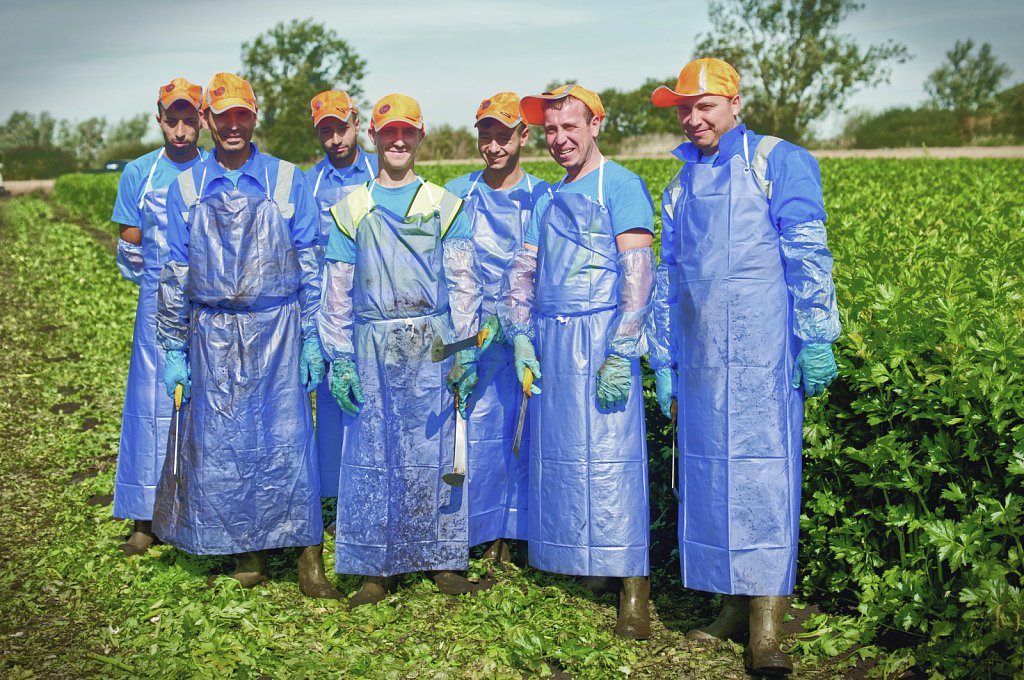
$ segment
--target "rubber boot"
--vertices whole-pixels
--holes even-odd
[[[617,593],[621,588],[620,578],[614,577],[590,576],[584,576],[579,579],[580,584],[595,594]]]
[[[617,622],[614,631],[617,636],[640,640],[647,640],[650,636],[650,617],[648,605],[650,592],[650,582],[648,577],[623,577],[619,598],[619,606]]]
[[[365,605],[375,604],[383,600],[389,593],[393,593],[397,588],[398,580],[396,576],[384,577],[367,576],[363,582],[359,590],[349,599],[349,607],[354,608]]]
[[[132,532],[129,538],[118,548],[127,556],[139,555],[146,552],[156,539],[155,535],[152,531],[152,522],[144,520],[134,520]]]
[[[709,626],[689,631],[686,635],[686,639],[702,641],[723,640],[731,640],[740,642],[748,640],[750,630],[749,597],[740,595],[723,595],[723,606],[717,618]]]
[[[316,599],[342,599],[341,595],[328,581],[324,571],[322,559],[322,544],[304,547],[298,557],[298,575],[301,591],[308,597]]]
[[[769,676],[779,676],[792,673],[793,667],[791,659],[780,648],[784,615],[789,605],[789,598],[777,596],[760,596],[750,598],[750,615],[749,620],[750,640],[745,657],[747,669],[752,673]]]
[[[454,596],[485,590],[493,587],[493,582],[486,579],[476,583],[471,581],[466,577],[451,571],[444,570],[432,572],[430,576],[436,585],[441,593]]]
[[[509,548],[505,541],[501,539],[497,539],[490,545],[483,555],[483,558],[492,560],[496,563],[508,563],[511,559]]]
[[[237,580],[243,588],[250,588],[262,582],[266,579],[267,566],[265,552],[261,551],[243,553],[239,556],[235,573],[230,574],[230,578]]]

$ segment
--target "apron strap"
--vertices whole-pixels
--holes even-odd
[[[474,180],[468,192],[467,193],[465,198],[468,199],[474,192],[480,177],[482,176],[483,172],[481,171]]]
[[[375,176],[372,166],[369,162],[368,158],[365,152],[360,151],[361,154],[368,173],[371,177]]]
[[[145,184],[139,198],[139,202],[138,206],[140,210],[143,208],[145,196],[152,187],[152,179],[155,173],[156,168],[159,162],[165,155],[165,147],[161,147],[160,151],[150,170]]]
[[[768,200],[772,199],[772,182],[766,178],[768,157],[772,151],[782,140],[777,137],[766,135],[759,142],[755,149],[752,164],[752,171],[755,179]]]
[[[321,168],[316,180],[315,185],[313,189],[313,193],[314,197],[316,196],[319,186],[325,170],[325,168]]]
[[[533,185],[531,180],[529,174],[524,173],[525,178],[527,182],[529,192],[532,194],[533,189]]]
[[[606,207],[605,206],[603,198],[603,187],[604,167],[606,160],[604,156],[602,155],[600,164],[599,168],[598,183],[598,201],[602,208]]]
[[[291,218],[294,213],[294,207],[288,200],[290,196],[295,169],[294,165],[286,161],[279,161],[278,171],[276,183],[272,200],[277,204],[282,216],[286,219]]]

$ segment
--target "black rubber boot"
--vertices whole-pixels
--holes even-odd
[[[303,547],[298,560],[298,575],[301,591],[308,597],[316,599],[342,599],[341,595],[328,581],[324,571],[322,559],[322,544]]]
[[[712,623],[705,627],[689,631],[686,635],[686,639],[707,641],[716,640],[731,640],[744,643],[749,637],[750,624],[749,605],[749,597],[740,595],[723,595],[723,606],[718,616]]]
[[[386,577],[378,577],[370,576],[365,579],[360,588],[349,600],[349,607],[354,608],[365,605],[375,604],[381,601],[389,594],[394,592],[397,588],[398,580],[396,576]]]
[[[506,542],[502,539],[496,539],[488,548],[483,555],[483,558],[492,560],[496,563],[507,563],[511,561],[510,551]]]
[[[617,622],[614,631],[617,636],[640,640],[647,640],[650,636],[650,617],[648,605],[650,593],[650,582],[648,577],[623,577],[619,598],[619,606]]]
[[[119,546],[119,549],[127,556],[139,555],[147,551],[152,544],[156,541],[156,537],[152,530],[152,521],[136,520],[133,523],[132,533],[126,541]]]
[[[784,615],[789,605],[789,598],[776,596],[750,597],[750,615],[749,620],[750,640],[745,657],[747,670],[756,674],[775,677],[793,673],[793,662],[780,648]]]
[[[472,582],[466,576],[450,571],[437,571],[430,574],[431,578],[437,586],[439,591],[444,594],[455,596],[485,590],[493,587],[493,582],[489,580],[485,580],[478,582]]]
[[[236,571],[229,576],[238,581],[243,588],[250,588],[266,580],[267,565],[266,560],[266,555],[264,551],[256,551],[243,553],[239,556]]]

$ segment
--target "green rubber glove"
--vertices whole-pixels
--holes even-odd
[[[345,358],[340,358],[333,363],[331,372],[330,385],[330,392],[342,410],[353,416],[359,414],[360,406],[364,401],[364,397],[355,364],[352,360]]]
[[[534,347],[531,341],[526,335],[521,334],[515,336],[513,341],[514,351],[514,360],[515,368],[520,384],[524,384],[525,378],[525,369],[529,368],[533,374],[534,378],[534,382],[531,388],[532,395],[541,393],[541,389],[536,382],[541,376],[540,365],[535,352]]]
[[[323,380],[326,370],[324,360],[321,352],[318,338],[314,335],[304,341],[300,357],[300,381],[308,393],[313,392]]]
[[[609,355],[599,370],[597,376],[597,393],[599,406],[603,409],[610,410],[618,410],[624,408],[628,399],[632,380],[631,361],[618,355]]]
[[[446,382],[449,392],[454,393],[455,387],[459,390],[458,409],[463,418],[467,417],[466,406],[479,380],[476,364],[477,354],[476,349],[470,348],[456,353],[454,362],[448,374]]]
[[[831,343],[811,343],[803,346],[797,356],[791,384],[793,389],[799,389],[802,381],[806,397],[819,397],[838,375],[837,367],[832,349]]]
[[[505,341],[504,334],[499,320],[496,315],[490,315],[485,317],[481,325],[481,331],[487,329],[488,333],[480,347],[481,352],[487,349],[492,342],[496,342],[501,343]]]
[[[677,380],[676,373],[671,367],[663,367],[655,371],[657,401],[662,412],[665,417],[672,420],[671,407],[672,402],[676,397],[677,390],[676,385]]]
[[[180,383],[183,387],[182,395],[184,400],[190,399],[190,369],[188,365],[184,351],[180,350],[166,350],[165,355],[164,380],[168,395],[173,398],[176,385]]]

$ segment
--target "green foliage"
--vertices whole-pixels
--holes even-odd
[[[0,155],[0,159],[4,164],[4,176],[10,180],[49,179],[77,169],[77,160],[74,155],[63,149],[48,145],[44,146],[33,146],[12,147],[5,149]]]
[[[257,97],[260,121],[257,133],[269,153],[296,163],[317,157],[321,150],[312,128],[309,101],[319,92],[330,89],[340,89],[348,92],[354,100],[359,100],[363,93],[361,84],[366,72],[366,62],[358,56],[354,49],[333,30],[310,19],[281,22],[252,41],[241,44],[242,76],[250,82]]]
[[[724,59],[733,65],[742,76],[743,118],[753,129],[797,142],[807,139],[810,124],[831,112],[841,111],[850,96],[865,85],[888,82],[892,63],[902,63],[911,57],[904,46],[892,41],[863,47],[850,36],[839,33],[839,25],[851,14],[864,6],[852,0],[711,0],[708,11],[713,32],[701,37],[696,49],[697,57],[712,56]]]
[[[4,123],[0,125],[0,152],[16,147],[29,147],[48,146],[52,144],[57,122],[47,111],[37,115],[22,111],[14,111]]]
[[[446,124],[427,127],[427,133],[417,151],[417,158],[426,161],[434,160],[457,159],[461,160],[474,158],[478,153],[476,130],[463,127],[454,128]]]
[[[844,136],[853,148],[881,148],[958,146],[963,142],[959,130],[959,118],[954,112],[932,109],[895,108],[879,113],[871,113],[858,116],[847,123]]]
[[[110,219],[117,194],[118,184],[121,173],[100,173],[98,174],[69,174],[60,176],[56,181],[54,189],[53,200],[68,211],[73,217],[84,220],[102,228],[112,228]]]
[[[1011,72],[1005,63],[998,62],[992,52],[990,43],[983,43],[975,55],[974,51],[975,43],[971,38],[964,41],[957,40],[953,48],[945,53],[948,61],[930,73],[925,83],[925,88],[936,108],[959,112],[976,112],[991,105],[1001,83]]]

